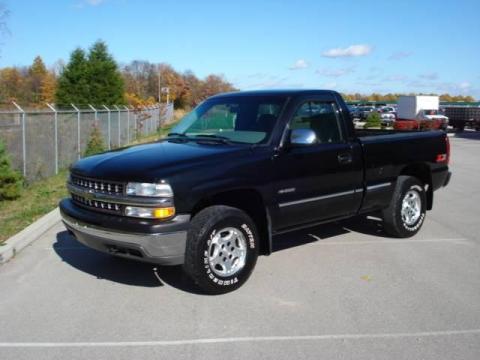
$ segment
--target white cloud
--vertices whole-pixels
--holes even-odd
[[[471,83],[470,83],[466,81],[463,82],[459,84],[458,83],[458,87],[462,90],[468,90],[472,87]]]
[[[95,6],[99,5],[105,1],[106,0],[85,0],[85,1],[88,5]]]
[[[369,45],[361,44],[356,45],[352,45],[348,47],[344,48],[334,48],[327,50],[322,53],[322,56],[327,57],[333,58],[342,57],[354,57],[365,56],[371,53],[373,49],[373,47]]]
[[[337,78],[351,73],[355,70],[351,67],[348,68],[330,69],[325,68],[323,69],[318,69],[316,72],[317,74],[328,77]]]
[[[308,68],[309,64],[303,59],[298,59],[294,64],[289,67],[290,70],[296,70]]]
[[[73,5],[73,7],[78,9],[82,9],[86,6],[90,6],[95,7],[100,5],[106,1],[107,0],[80,0],[80,1]]]
[[[408,76],[404,75],[392,75],[384,78],[384,81],[400,81],[400,82],[408,80]]]
[[[391,54],[388,58],[388,60],[400,60],[409,57],[413,54],[413,52],[399,51]]]
[[[439,77],[437,73],[433,72],[429,73],[420,74],[419,77],[426,80],[437,80]]]

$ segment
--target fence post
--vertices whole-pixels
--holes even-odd
[[[87,105],[94,111],[94,120],[96,123],[97,119],[97,109],[90,104]]]
[[[127,144],[131,143],[130,142],[130,109],[126,106],[124,105],[125,110],[126,108],[127,114]]]
[[[135,140],[137,140],[138,136],[138,117],[136,113],[137,112],[134,112],[135,128]]]
[[[25,112],[17,103],[13,101],[13,105],[21,112],[22,116],[22,153],[23,169],[23,173],[24,179],[26,176],[26,131],[25,116]]]
[[[102,106],[108,111],[108,148],[110,151],[111,147],[111,112],[109,108],[105,105]]]
[[[114,105],[114,106],[118,113],[118,143],[118,147],[121,147],[121,115],[120,108],[116,105]]]
[[[47,103],[46,104],[54,113],[54,119],[55,129],[54,133],[55,149],[55,174],[58,174],[58,117],[57,110],[51,104]]]
[[[80,115],[81,117],[80,111],[72,102],[71,104],[72,108],[77,111],[77,146],[78,152],[77,156],[79,160],[81,157],[81,141],[80,134],[81,130],[80,121]]]

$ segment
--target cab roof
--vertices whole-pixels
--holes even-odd
[[[212,96],[211,98],[233,97],[252,96],[271,96],[292,97],[310,95],[324,95],[328,94],[332,95],[337,94],[337,92],[330,90],[301,89],[281,89],[277,90],[261,90],[243,91],[223,93]]]

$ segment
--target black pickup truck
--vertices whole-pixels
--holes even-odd
[[[204,292],[214,294],[224,293],[240,287],[250,275],[260,254],[270,255],[275,235],[301,228],[372,212],[382,212],[384,230],[392,236],[404,238],[414,235],[422,226],[426,213],[433,205],[433,192],[448,183],[450,176],[448,165],[450,153],[448,137],[443,131],[402,132],[375,130],[355,130],[346,105],[338,93],[324,90],[259,91],[222,94],[207,99],[184,118],[167,138],[152,143],[124,148],[85,158],[77,162],[71,169],[68,186],[71,197],[61,201],[60,210],[67,229],[81,242],[95,249],[115,255],[165,265],[183,264],[184,270]]]

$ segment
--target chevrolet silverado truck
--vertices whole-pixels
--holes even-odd
[[[451,174],[448,167],[450,154],[449,139],[443,131],[401,132],[382,130],[355,130],[347,107],[338,92],[324,90],[292,90],[288,91],[257,91],[222,94],[209,98],[184,117],[167,137],[152,143],[122,148],[82,159],[72,166],[67,185],[71,196],[60,202],[61,215],[68,230],[78,241],[94,249],[114,255],[164,265],[183,265],[184,270],[203,292],[213,294],[225,293],[238,288],[247,280],[255,266],[258,256],[271,254],[276,235],[302,228],[373,212],[382,214],[384,231],[391,236],[402,238],[410,237],[418,232],[425,220],[426,211],[432,209],[435,190],[447,185]]]

